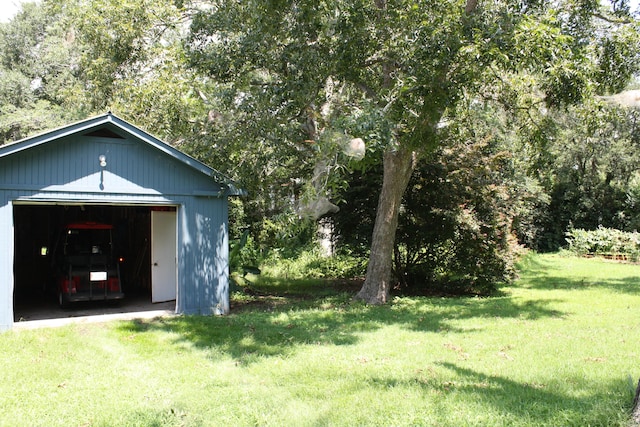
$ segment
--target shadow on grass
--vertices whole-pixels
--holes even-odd
[[[603,288],[617,292],[636,294],[640,294],[640,266],[612,261],[607,261],[600,259],[590,259],[574,257],[550,256],[527,256],[521,262],[520,269],[526,271],[519,280],[522,287],[543,290],[579,290],[591,288]],[[603,274],[596,274],[592,272],[602,273],[619,267],[628,268],[628,273],[624,275],[617,271],[611,275]],[[566,267],[567,276],[561,276],[550,272],[556,273]]]
[[[489,298],[396,298],[392,304],[381,306],[369,306],[351,300],[353,293],[337,293],[344,289],[339,287],[332,296],[326,296],[328,292],[325,288],[322,297],[316,298],[310,294],[254,296],[236,305],[231,315],[220,317],[186,316],[149,320],[139,320],[122,324],[120,328],[127,333],[142,333],[160,330],[175,335],[177,343],[195,347],[230,356],[239,363],[246,364],[264,357],[281,356],[293,353],[301,345],[330,345],[339,346],[357,344],[362,333],[372,332],[388,325],[394,325],[411,330],[434,332],[459,330],[454,321],[477,318],[505,318],[536,319],[548,317],[561,317],[565,314],[547,307],[555,301],[550,300],[528,301],[521,303],[509,297]]]
[[[567,420],[571,420],[570,425],[598,425],[603,426],[624,425],[629,415],[630,401],[624,401],[627,396],[627,383],[623,379],[610,383],[595,383],[582,377],[564,377],[560,380],[546,379],[529,383],[517,382],[499,375],[488,375],[446,361],[436,364],[452,373],[439,375],[425,375],[418,370],[415,377],[400,381],[396,378],[372,378],[371,383],[375,386],[384,389],[399,387],[409,388],[420,387],[426,393],[455,394],[457,399],[464,399],[496,410],[502,414],[507,414],[523,425],[566,425]],[[567,392],[564,382],[586,392],[578,394]]]
[[[118,415],[113,415],[113,419],[107,419],[103,425],[107,425],[111,424],[133,426],[157,427],[178,426],[185,426],[184,419],[187,415],[175,409],[168,409],[164,410],[160,409],[152,409],[150,408],[145,411],[140,410],[131,412],[124,411],[117,414]]]

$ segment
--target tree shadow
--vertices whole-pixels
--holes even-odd
[[[545,300],[519,302],[509,297],[480,299],[422,298],[397,298],[392,304],[381,306],[368,306],[362,303],[352,301],[350,293],[314,299],[307,295],[291,297],[269,296],[250,309],[244,308],[225,317],[181,316],[148,320],[137,320],[121,324],[119,328],[128,334],[135,333],[142,334],[159,330],[172,334],[177,345],[191,346],[230,356],[239,363],[247,364],[265,357],[282,356],[294,353],[299,346],[308,344],[341,346],[357,344],[362,334],[375,331],[387,325],[394,325],[414,331],[438,332],[443,331],[451,332],[462,331],[455,321],[476,318],[503,318],[536,319],[548,317],[560,317],[565,314],[548,308],[555,301]],[[471,332],[468,328],[463,332]]]
[[[417,370],[415,377],[400,381],[393,377],[372,379],[373,384],[384,389],[399,386],[423,388],[425,392],[452,393],[468,396],[470,400],[492,407],[502,414],[507,414],[526,425],[561,425],[562,420],[572,420],[572,425],[621,425],[629,415],[622,409],[628,404],[624,402],[628,386],[625,379],[608,383],[590,381],[583,377],[568,377],[564,376],[560,379],[542,379],[538,382],[522,383],[497,375],[489,375],[446,362],[436,364],[454,373],[450,380],[442,381],[442,376],[427,376]],[[564,392],[561,382],[579,384],[580,390],[585,391],[578,395]],[[617,407],[618,422],[610,419],[593,420],[616,412]],[[609,407],[608,411],[603,411],[603,405]]]

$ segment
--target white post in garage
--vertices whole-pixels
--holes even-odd
[[[151,259],[152,303],[176,300],[177,292],[177,232],[176,211],[157,211],[151,210]]]

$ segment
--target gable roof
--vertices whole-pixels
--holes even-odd
[[[105,114],[84,120],[31,137],[20,140],[0,147],[0,159],[19,152],[65,137],[81,133],[85,133],[98,128],[108,128],[123,131],[137,139],[166,154],[178,161],[213,179],[217,183],[224,186],[226,195],[246,195],[246,191],[240,188],[230,179],[219,172],[135,126],[109,112]]]

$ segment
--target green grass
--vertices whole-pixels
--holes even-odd
[[[520,280],[497,297],[483,299],[397,298],[389,305],[375,308],[352,302],[345,284],[337,290],[322,282],[304,282],[298,286],[273,280],[255,284],[259,295],[236,299],[233,314],[225,317],[180,317],[143,321],[85,324],[55,329],[13,331],[0,335],[0,425],[15,426],[333,426],[627,426],[635,384],[640,376],[640,266],[549,255],[533,255],[522,260]]]

